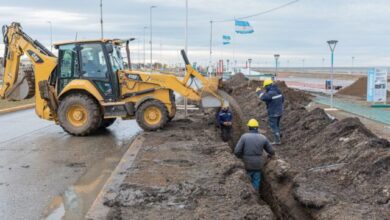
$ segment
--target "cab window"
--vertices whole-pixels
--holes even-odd
[[[79,64],[77,54],[76,47],[73,43],[68,45],[63,45],[59,47],[60,72],[60,77],[63,78],[78,78],[79,76]]]
[[[83,44],[80,51],[82,66],[81,64],[82,69],[83,77],[94,78],[107,78],[107,72],[108,70],[106,60],[104,53],[103,48],[101,44]]]
[[[123,59],[121,55],[120,47],[115,46],[113,49],[112,53],[109,54],[109,56],[112,68],[114,73],[119,70],[123,70],[124,68]]]
[[[68,45],[63,45],[59,46],[58,51],[59,49],[59,75],[58,88],[59,92],[71,81],[76,78],[79,78],[80,74],[79,69],[79,63],[76,46],[75,44],[66,44]]]

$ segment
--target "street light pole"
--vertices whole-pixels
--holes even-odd
[[[212,45],[213,29],[213,22],[214,21],[210,20],[210,43],[209,48],[210,46],[209,50],[210,48],[209,55],[209,65],[208,72],[209,76],[211,76],[212,68]]]
[[[146,53],[146,31],[147,27],[145,25],[143,28],[143,39],[144,37],[143,42],[143,69],[145,69]]]
[[[251,75],[251,64],[252,60],[250,57],[248,60],[248,74]]]
[[[186,0],[185,3],[185,51],[188,56],[188,0]],[[188,107],[188,101],[186,96],[184,99],[185,114],[185,118],[187,118],[188,112],[187,105]],[[187,68],[185,68],[185,73],[187,73]]]
[[[277,79],[278,67],[278,61],[280,57],[280,55],[278,54],[274,54],[275,62],[275,81]]]
[[[339,42],[336,40],[331,40],[327,41],[327,42],[331,51],[331,103],[330,107],[333,108],[333,98],[334,88],[333,83],[334,67],[334,52],[336,45]]]
[[[304,72],[305,60],[306,59],[302,59],[302,74]]]
[[[155,6],[150,6],[150,66],[151,64],[150,69],[151,73],[153,69],[153,54],[152,56],[153,50],[153,46],[152,42],[153,34],[152,17],[152,9],[157,7]]]
[[[352,63],[351,68],[352,66],[351,71],[351,75],[353,72],[354,64],[354,60],[355,58],[356,57],[352,56],[352,61],[351,65]]]
[[[102,39],[104,38],[103,33],[103,6],[102,1],[104,0],[100,0],[100,16],[101,20],[100,18],[101,28],[101,39]]]
[[[52,22],[51,21],[47,21],[50,25],[50,45],[51,49],[50,49],[52,53],[53,45],[53,39],[52,26]]]

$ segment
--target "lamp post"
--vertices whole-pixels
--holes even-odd
[[[251,64],[252,60],[250,57],[248,60],[248,74],[251,75]]]
[[[331,102],[330,107],[333,108],[333,96],[334,88],[333,83],[334,67],[334,52],[336,45],[339,42],[336,40],[329,40],[327,42],[331,51],[331,84],[330,82],[331,90]]]
[[[52,53],[53,45],[53,39],[52,26],[52,22],[50,21],[46,21],[49,23],[50,27],[50,49]]]
[[[100,0],[100,16],[101,30],[101,39],[103,39],[103,5],[102,1],[104,0]]]
[[[353,73],[354,63],[355,58],[356,57],[352,56],[351,70],[351,75]]]
[[[275,62],[275,81],[277,77],[278,67],[278,61],[280,57],[280,55],[278,54],[274,54]]]
[[[150,66],[151,64],[150,69],[151,73],[153,69],[153,54],[152,56],[153,50],[153,46],[152,42],[153,34],[152,17],[152,9],[157,7],[155,6],[150,6]]]
[[[213,41],[212,43],[213,29],[213,22],[214,21],[210,20],[210,43],[209,48],[210,46],[209,51],[209,63],[208,72],[208,76],[211,76],[212,70],[212,45]]]
[[[229,72],[230,68],[229,64],[230,60],[228,59],[227,58],[226,63],[227,63],[226,72]]]
[[[305,60],[306,59],[302,59],[302,74],[304,72]]]
[[[185,51],[188,56],[188,0],[186,0],[185,3]],[[185,118],[187,119],[188,113],[188,108],[187,110],[188,105],[188,101],[186,96],[184,99],[185,114]],[[185,73],[187,73],[187,69],[185,67]]]
[[[143,28],[143,38],[144,36],[143,43],[143,69],[145,69],[146,52],[146,31],[147,27],[145,25]]]

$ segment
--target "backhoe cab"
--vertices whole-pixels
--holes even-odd
[[[135,118],[140,126],[145,130],[151,131],[163,128],[175,115],[176,108],[174,91],[191,100],[199,101],[205,93],[214,95],[220,101],[217,105],[221,105],[223,101],[216,93],[218,83],[216,79],[207,79],[191,67],[184,51],[182,53],[188,72],[182,81],[172,75],[154,74],[126,69],[121,54],[121,47],[126,46],[129,67],[131,67],[130,56],[128,47],[130,40],[109,40],[111,39],[67,42],[56,44],[55,47],[58,51],[58,58],[38,42],[33,40],[23,32],[19,23],[13,23],[3,28],[4,42],[6,46],[5,57],[5,72],[3,78],[3,85],[0,89],[0,97],[15,100],[19,100],[31,97],[31,93],[23,91],[34,91],[37,115],[41,118],[54,121],[64,128],[70,134],[81,136],[90,134],[98,129],[110,126],[116,118],[129,119]],[[18,71],[20,58],[23,54],[30,58],[33,64],[35,74],[31,77]],[[193,90],[188,83],[196,78],[204,85],[200,91]]]

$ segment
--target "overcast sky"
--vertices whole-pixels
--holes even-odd
[[[302,60],[305,59],[305,66],[322,66],[322,59],[325,58],[325,65],[329,65],[329,49],[325,41],[332,39],[340,40],[336,50],[335,66],[351,66],[351,58],[355,56],[355,66],[389,65],[390,57],[390,0],[301,0],[293,5],[265,15],[247,19],[256,31],[249,35],[237,35],[234,31],[234,22],[215,23],[213,39],[213,61],[221,57],[233,60],[233,52],[239,63],[249,58],[257,65],[273,65],[273,53],[280,53],[281,66],[302,66]],[[137,41],[133,42],[132,55],[135,60],[143,57],[143,26],[149,26],[149,6],[154,5],[158,7],[153,10],[153,45],[155,61],[162,60],[163,62],[180,63],[179,50],[184,47],[185,0],[103,0],[104,22],[104,35],[108,38],[119,38],[136,37]],[[68,0],[64,1],[46,0],[23,1],[19,0],[0,0],[0,20],[4,25],[16,20],[21,23],[26,33],[46,45],[50,45],[50,30],[48,21],[52,21],[54,42],[73,40],[78,32],[78,39],[100,38],[100,18],[99,0]],[[254,14],[284,4],[290,0],[189,0],[189,57],[192,62],[208,63],[210,32],[210,19],[226,19]],[[222,34],[232,35],[232,45],[222,46]],[[149,30],[146,30],[146,41],[149,42]],[[147,43],[147,61],[149,60],[149,47]]]

